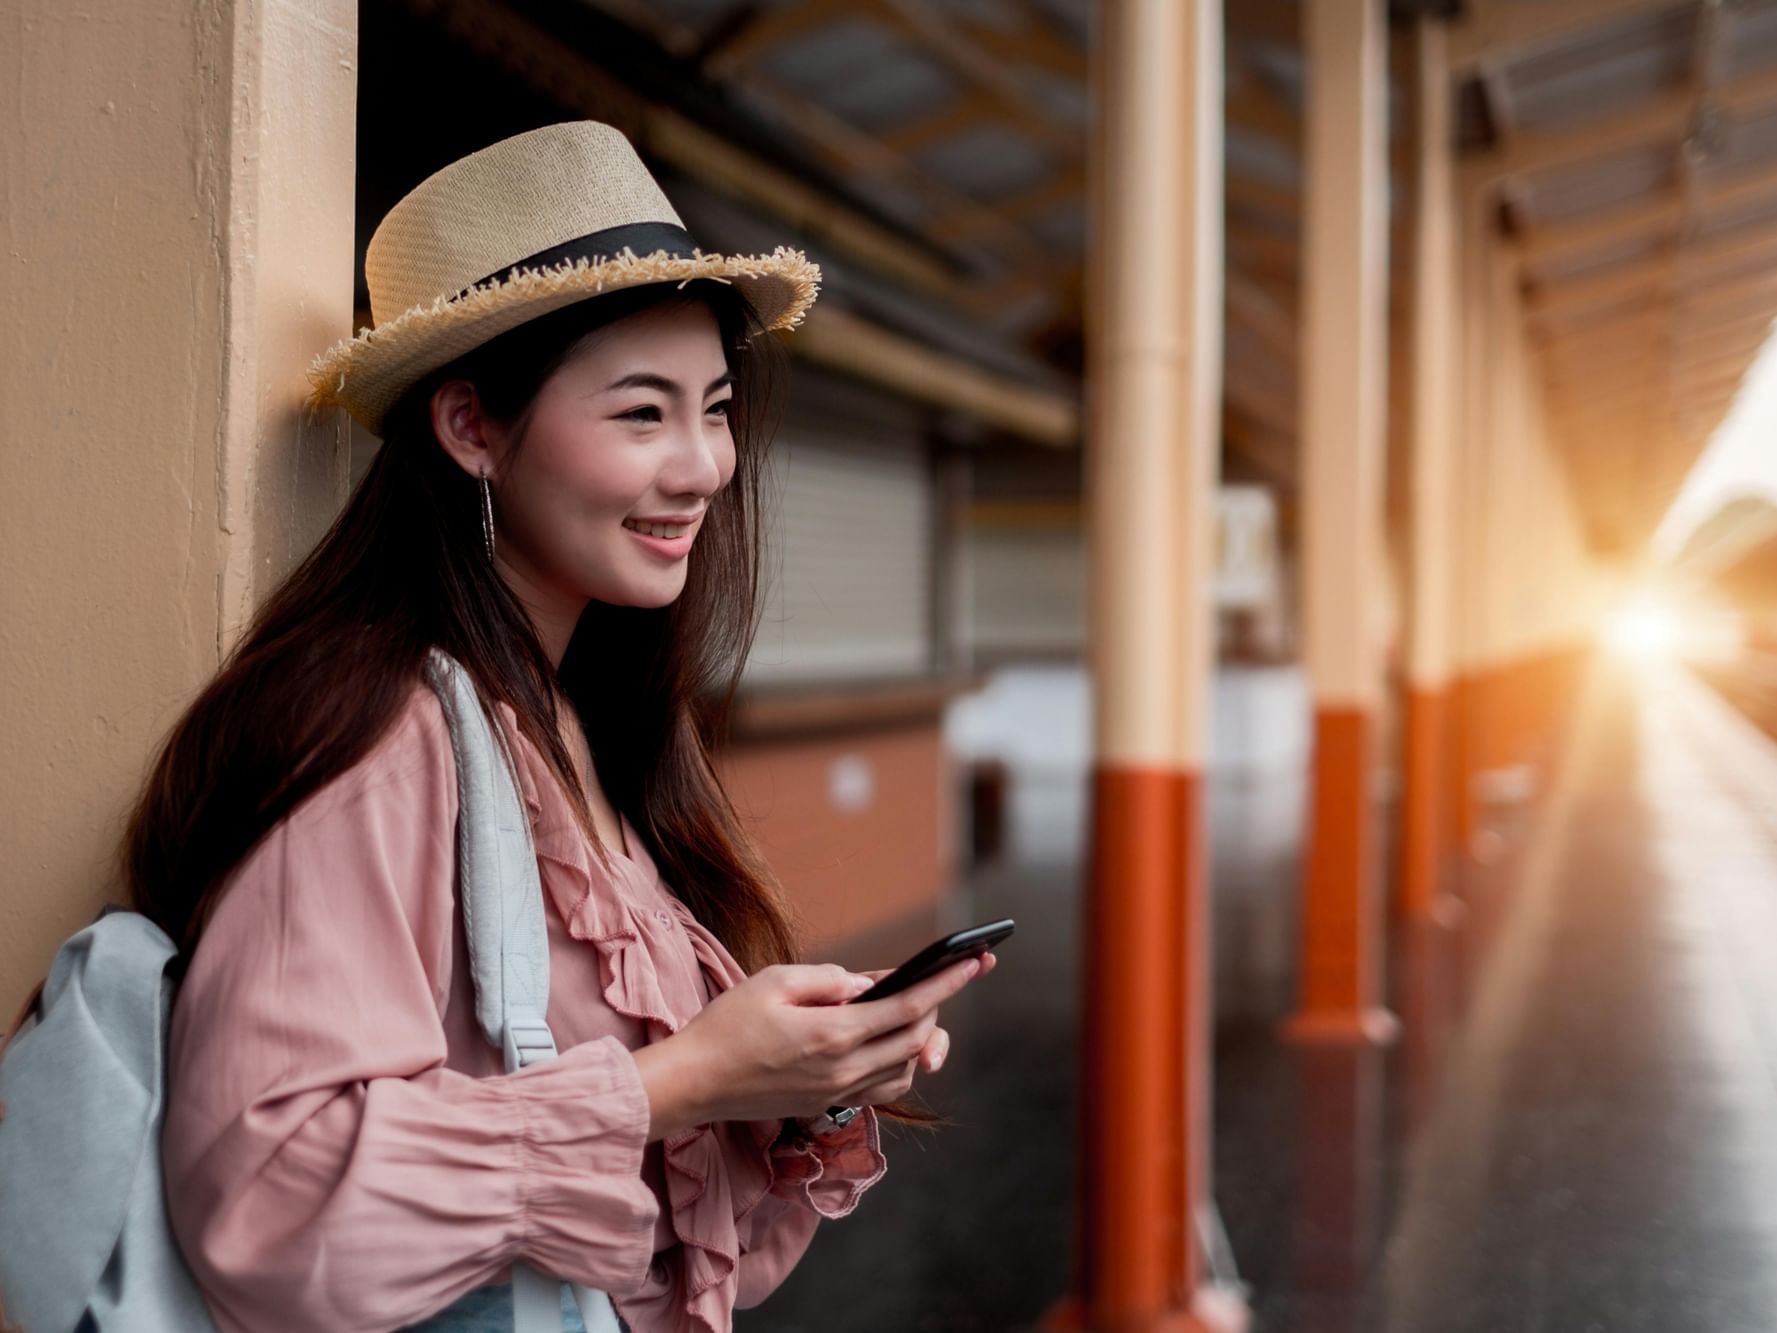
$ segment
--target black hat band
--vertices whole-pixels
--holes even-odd
[[[474,288],[506,276],[513,268],[544,268],[583,258],[596,263],[614,258],[626,248],[643,257],[663,250],[673,257],[691,258],[697,247],[691,235],[682,227],[664,222],[641,222],[603,229],[567,241],[506,265],[458,291],[452,299],[461,298]]]

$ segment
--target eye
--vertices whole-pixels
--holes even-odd
[[[659,406],[648,404],[619,415],[619,419],[653,423],[662,420]]]
[[[708,413],[720,415],[726,418],[729,414],[733,400],[731,397],[711,404],[706,410]]]

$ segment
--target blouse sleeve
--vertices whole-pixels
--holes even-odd
[[[855,1209],[864,1192],[884,1175],[887,1161],[880,1147],[879,1118],[874,1108],[866,1107],[844,1130],[825,1136],[782,1138],[771,1147],[772,1183],[765,1198],[747,1215],[752,1243],[742,1255],[737,1308],[753,1308],[768,1297],[802,1258],[821,1219],[845,1217]]]
[[[632,1055],[615,1037],[583,1043],[526,1070],[479,1079],[448,1068],[441,1010],[450,991],[454,936],[455,776],[446,723],[436,698],[422,686],[396,726],[362,763],[323,788],[272,830],[243,863],[202,938],[177,999],[169,1041],[169,1093],[163,1143],[170,1222],[222,1330],[390,1329],[420,1319],[500,1275],[516,1260],[614,1294],[640,1286],[650,1261],[658,1202],[640,1175],[650,1107]]]

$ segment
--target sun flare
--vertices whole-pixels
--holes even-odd
[[[1612,651],[1622,656],[1640,659],[1670,657],[1678,648],[1681,629],[1678,614],[1669,606],[1653,599],[1639,599],[1619,608],[1606,624],[1605,639]]]

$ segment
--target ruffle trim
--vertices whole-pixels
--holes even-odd
[[[868,1107],[844,1130],[828,1136],[808,1138],[795,1143],[776,1145],[772,1151],[773,1180],[770,1191],[784,1197],[786,1187],[801,1201],[825,1219],[841,1219],[854,1211],[862,1196],[886,1172],[886,1159],[881,1151],[879,1119],[874,1107]]]
[[[687,1315],[713,1333],[727,1333],[738,1288],[739,1224],[769,1192],[797,1197],[824,1218],[845,1217],[886,1169],[875,1110],[868,1107],[845,1132],[803,1144],[775,1146],[781,1121],[724,1122],[696,1126],[662,1142],[672,1228],[681,1245]],[[613,884],[608,893],[595,892],[599,869],[556,783],[533,746],[519,737],[515,711],[503,702],[495,705],[517,743],[519,782],[538,854],[566,872],[551,889],[570,936],[591,943],[599,955],[603,998],[616,1012],[657,1026],[657,1040],[680,1031],[634,916],[646,910]],[[664,894],[713,987],[725,991],[745,980],[745,974],[715,938],[673,895]],[[565,808],[545,812],[541,782]],[[634,847],[638,866],[652,873],[644,848]]]

